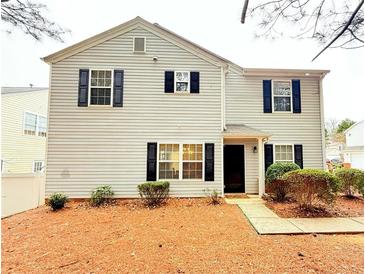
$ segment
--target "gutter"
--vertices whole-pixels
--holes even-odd
[[[323,169],[326,169],[326,148],[325,131],[324,112],[324,104],[323,87],[323,83],[322,83],[325,76],[328,72],[323,72],[319,79],[319,85],[320,105],[320,118],[321,128],[322,148],[322,155]]]
[[[228,65],[222,65],[221,68],[221,130],[222,132],[226,130],[226,121],[225,117],[226,117],[225,113],[226,109],[226,105],[225,101],[226,97],[225,93],[226,83],[226,75],[228,72]]]

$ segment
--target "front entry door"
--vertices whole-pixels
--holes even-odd
[[[245,167],[244,160],[244,145],[224,145],[224,182],[225,190],[224,188],[225,193],[245,193],[245,172],[244,165]]]

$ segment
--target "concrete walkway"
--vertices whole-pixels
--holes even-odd
[[[226,202],[232,204],[237,204],[252,225],[259,234],[298,234],[321,233],[364,233],[364,217],[342,218],[286,218],[282,218],[277,215],[271,210],[265,206],[265,202],[261,199],[257,197],[250,197],[252,198],[240,199],[226,199]]]

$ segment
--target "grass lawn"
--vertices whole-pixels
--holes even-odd
[[[171,199],[165,207],[149,210],[138,205],[137,201],[118,201],[119,205],[102,208],[89,208],[76,202],[70,203],[66,209],[56,212],[50,211],[46,206],[13,216],[2,220],[2,273],[69,273],[73,272],[88,273],[144,272],[151,273],[161,272],[182,273],[214,273],[218,272],[235,273],[306,273],[310,272],[333,273],[363,273],[363,235],[307,235],[285,236],[259,236],[251,227],[237,206],[225,204],[215,206],[207,205],[206,199]]]

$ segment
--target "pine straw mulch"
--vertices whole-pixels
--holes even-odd
[[[289,200],[281,203],[270,200],[266,201],[266,206],[275,212],[279,216],[285,218],[295,218],[318,217],[359,217],[364,216],[364,201],[362,197],[357,197],[349,198],[345,196],[339,196],[333,205],[329,205],[321,204],[316,207],[311,211],[304,210],[299,207],[298,203],[292,200]]]
[[[71,202],[65,209],[55,212],[44,206],[2,220],[2,273],[118,273],[122,272],[141,273],[217,273],[306,273],[310,272],[333,273],[363,273],[363,235],[333,235],[259,236],[251,227],[238,207],[223,203],[216,206],[208,205],[206,199],[170,199],[165,206],[153,209],[148,209],[142,206],[139,200],[121,200],[101,208],[92,208],[84,203]]]

